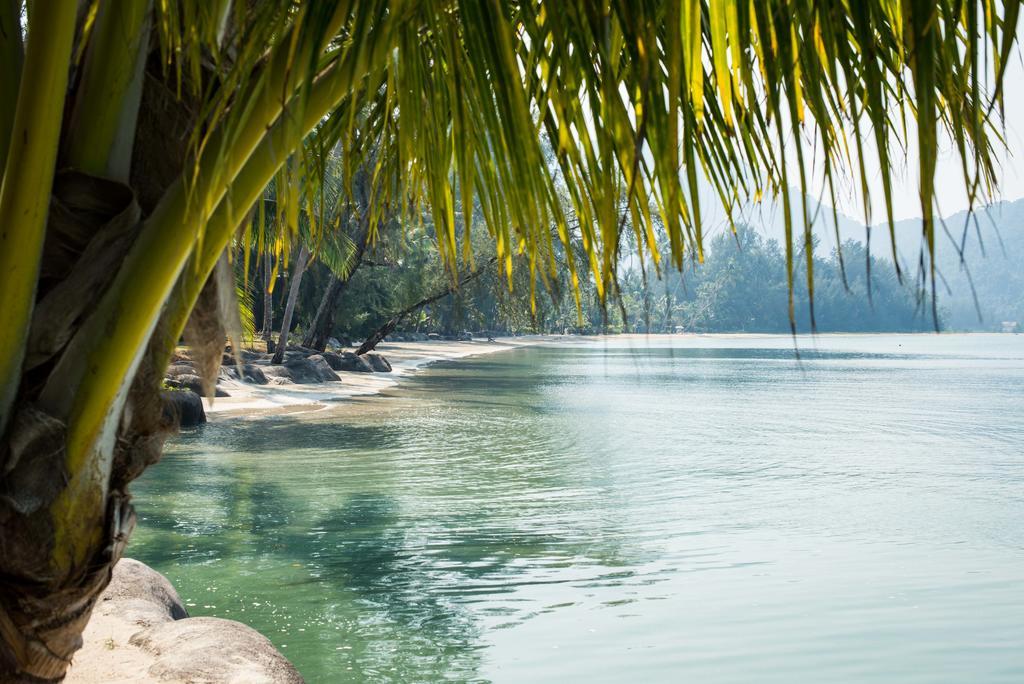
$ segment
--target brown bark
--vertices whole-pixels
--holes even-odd
[[[169,184],[180,175],[187,146],[182,144],[194,120],[189,104],[172,95],[161,78],[165,71],[157,58],[156,67],[147,77],[138,120],[130,186],[67,171],[59,173],[54,184],[34,320],[27,357],[29,361],[8,426],[0,444],[0,682],[60,682],[81,642],[81,635],[134,526],[135,514],[129,502],[127,484],[160,457],[164,438],[174,426],[164,420],[159,389],[167,357],[176,340],[165,340],[158,330],[132,380],[113,448],[110,481],[85,483],[73,496],[94,501],[87,518],[70,525],[60,519],[60,497],[68,495],[65,423],[36,405],[38,396],[70,338],[92,311],[136,236],[139,217],[150,211]],[[66,538],[69,528],[80,532],[73,539]]]
[[[268,250],[263,259],[263,318],[261,335],[264,342],[270,342],[272,335],[273,305],[273,297],[270,289],[272,273],[272,253]]]
[[[333,328],[334,316],[340,297],[362,262],[369,240],[369,227],[368,222],[364,221],[364,227],[353,258],[353,264],[348,273],[344,278],[332,276],[321,300],[309,330],[303,342],[303,346],[321,351],[325,351],[327,342]]]
[[[294,270],[290,284],[289,294],[283,316],[281,329],[276,349],[272,360],[273,364],[282,364],[287,346],[291,323],[303,275],[307,266],[309,257],[309,251],[303,243],[299,250],[294,266]]]

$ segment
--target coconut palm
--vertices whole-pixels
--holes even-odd
[[[312,3],[212,0],[3,2],[0,6],[0,294],[0,539],[0,677],[42,681],[62,678],[95,601],[132,530],[127,484],[158,457],[165,430],[158,382],[186,323],[218,350],[224,339],[215,312],[225,299],[224,252],[276,173],[281,175],[280,209],[290,227],[311,207],[323,156],[337,144],[351,170],[374,148],[370,225],[397,209],[412,220],[429,206],[445,264],[458,263],[455,208],[478,205],[506,272],[518,252],[534,280],[549,281],[558,266],[556,241],[582,240],[587,259],[566,261],[573,283],[587,270],[602,298],[613,285],[624,205],[638,248],[660,263],[703,259],[699,183],[709,182],[727,211],[748,197],[782,194],[790,283],[797,240],[810,244],[811,230],[801,195],[817,172],[830,189],[847,171],[866,198],[875,172],[864,167],[867,147],[881,160],[880,190],[891,207],[890,167],[908,139],[916,139],[924,233],[930,251],[935,247],[933,180],[939,136],[948,133],[964,163],[964,181],[972,201],[993,191],[1003,71],[1013,48],[1020,3],[949,0],[681,0],[479,0],[346,0]],[[658,251],[652,214],[658,214],[669,238],[669,254]],[[563,192],[571,199],[571,225],[559,200]],[[555,164],[545,164],[544,145],[555,150]]]

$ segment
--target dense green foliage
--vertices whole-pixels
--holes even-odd
[[[788,332],[786,256],[775,227],[740,226],[734,236],[726,231],[709,240],[704,265],[687,261],[682,272],[673,268],[658,270],[648,258],[642,266],[635,255],[621,261],[617,296],[603,307],[591,283],[581,282],[581,312],[577,310],[568,277],[551,283],[551,288],[537,292],[535,311],[531,310],[529,279],[525,263],[517,264],[511,293],[506,279],[494,268],[452,295],[411,316],[402,330],[454,335],[464,331],[527,332],[601,331],[610,332]],[[922,290],[919,277],[920,221],[904,221],[896,224],[904,282],[897,278],[886,239],[872,244],[869,298],[866,248],[853,229],[843,229],[842,267],[834,248],[829,252],[816,243],[814,263],[814,308],[818,332],[919,332],[935,330],[927,291]],[[1004,322],[1024,323],[1024,278],[1016,265],[1024,255],[1024,200],[987,207],[970,217],[963,212],[945,219],[948,234],[939,264],[938,323],[941,330],[1000,331]],[[436,244],[430,228],[404,231],[396,221],[382,230],[350,281],[336,311],[334,333],[339,338],[362,339],[391,315],[421,298],[444,289],[450,281],[437,256]],[[308,326],[331,275],[327,267],[317,263],[306,276],[299,303],[298,328]],[[803,250],[797,253],[794,296],[798,331],[810,332],[810,301],[805,283]],[[493,254],[494,244],[483,235],[473,238],[476,255]],[[282,272],[274,296],[278,324],[287,277]],[[963,245],[963,264],[957,251]]]

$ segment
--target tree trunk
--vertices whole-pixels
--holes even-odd
[[[308,332],[303,342],[304,346],[320,351],[324,351],[332,330],[334,321],[334,314],[341,296],[347,285],[361,264],[369,241],[369,226],[367,221],[365,224],[358,244],[353,263],[347,275],[343,278],[332,276],[329,285],[322,298]]]
[[[332,274],[328,286],[325,290],[306,336],[303,341],[303,346],[324,352],[333,324],[333,312],[347,283],[347,279],[343,279]]]
[[[145,215],[182,170],[186,147],[166,142],[185,140],[193,123],[193,102],[164,97],[169,91],[159,73],[148,75],[135,130],[135,147],[129,183],[67,170],[58,173],[52,184],[53,199],[46,226],[47,239],[19,395],[0,443],[0,676],[1,682],[60,682],[81,642],[81,636],[133,529],[135,519],[127,484],[159,459],[164,438],[175,427],[164,419],[160,385],[168,358],[159,352],[177,342],[162,339],[159,327],[131,380],[113,441],[102,448],[104,469],[80,478],[67,464],[68,417],[41,402],[41,395],[69,341],[93,311],[95,301],[105,293],[138,233],[140,215]],[[60,512],[78,497],[89,503],[74,517]],[[34,191],[49,193],[49,184]]]
[[[309,256],[309,251],[303,243],[300,247],[294,266],[294,270],[290,285],[288,298],[284,312],[278,343],[272,360],[273,364],[282,364],[287,346],[291,322],[299,292],[302,278],[306,268]]]
[[[265,254],[263,260],[263,318],[261,335],[264,342],[270,342],[272,338],[273,304],[273,297],[270,289],[272,273],[271,252],[268,250]]]
[[[356,355],[362,355],[371,351],[401,323],[406,317],[420,309],[453,293],[460,287],[478,277],[492,264],[496,261],[497,257],[491,257],[487,262],[455,283],[449,285],[443,290],[419,301],[397,313],[371,334],[356,351]]]

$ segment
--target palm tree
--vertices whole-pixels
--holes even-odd
[[[658,262],[703,258],[698,182],[704,178],[729,210],[742,198],[781,193],[785,209],[788,276],[792,288],[796,235],[790,216],[803,215],[803,242],[810,243],[811,225],[790,183],[805,191],[810,173],[821,173],[829,188],[848,166],[865,197],[870,185],[862,151],[871,147],[881,160],[880,188],[891,207],[890,167],[908,129],[915,131],[925,238],[934,251],[933,186],[938,136],[944,129],[957,146],[972,201],[992,193],[1003,73],[1013,49],[1020,1],[935,0],[770,0],[748,3],[731,0],[569,0],[555,4],[538,0],[340,0],[334,3],[210,0],[4,2],[0,2],[0,292],[0,539],[0,679],[60,680],[134,523],[127,484],[160,455],[164,424],[158,390],[160,378],[187,321],[223,345],[210,315],[225,288],[209,277],[276,173],[288,227],[313,206],[324,157],[338,143],[349,170],[374,148],[370,227],[396,209],[410,220],[429,204],[443,259],[452,271],[458,263],[455,208],[479,205],[505,273],[520,252],[534,280],[549,280],[557,268],[555,241],[582,240],[587,259],[565,261],[574,284],[587,269],[602,299],[614,278],[621,220],[617,207],[627,206],[638,245]],[[657,251],[651,207],[655,207],[669,237],[669,255]],[[573,228],[558,199],[564,192],[571,200]],[[544,146],[555,150],[555,164],[545,164]]]

